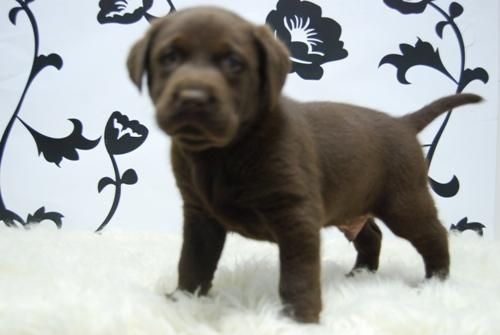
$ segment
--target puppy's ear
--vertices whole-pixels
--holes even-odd
[[[129,53],[127,61],[127,65],[129,76],[132,81],[137,87],[140,91],[142,86],[142,79],[143,75],[147,68],[147,61],[150,41],[149,34],[148,34],[134,44]]]
[[[129,53],[127,60],[127,66],[130,78],[140,91],[141,91],[143,74],[148,71],[148,61],[151,42],[155,35],[157,31],[160,24],[160,20],[156,20],[151,27],[147,32],[144,37],[137,41],[132,47]]]
[[[282,42],[275,38],[271,30],[268,26],[264,25],[265,26],[258,26],[254,29],[254,33],[257,43],[259,54],[259,70],[261,78],[261,85],[263,85],[265,94],[270,108],[274,108],[279,101],[280,95],[288,73],[290,69],[289,53],[287,48]]]

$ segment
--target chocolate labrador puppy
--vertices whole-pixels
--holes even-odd
[[[287,49],[266,26],[257,26],[228,11],[211,7],[199,7],[180,11],[156,21],[143,38],[133,46],[128,59],[128,67],[132,81],[140,88],[145,73],[158,124],[172,138],[171,157],[174,174],[184,202],[184,220],[183,245],[179,265],[178,289],[205,295],[209,290],[228,232],[235,232],[250,238],[274,242],[279,246],[280,268],[279,292],[287,312],[300,322],[318,322],[322,306],[320,283],[320,228],[335,225],[353,242],[358,254],[354,269],[377,270],[382,234],[372,218],[380,218],[396,235],[409,240],[423,257],[427,277],[447,278],[450,264],[446,229],[440,224],[427,182],[427,165],[415,135],[440,114],[452,108],[481,100],[479,96],[468,94],[454,95],[440,99],[404,117],[392,117],[380,112],[347,104],[324,102],[299,103],[280,94],[290,67]]]

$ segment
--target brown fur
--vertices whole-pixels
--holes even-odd
[[[320,282],[320,228],[337,225],[353,241],[358,254],[354,269],[366,268],[373,271],[377,269],[382,234],[372,218],[379,218],[397,235],[410,241],[423,257],[427,277],[447,278],[449,267],[447,232],[438,220],[436,209],[428,189],[426,163],[415,134],[447,109],[481,100],[477,95],[465,94],[445,97],[414,113],[400,118],[353,105],[325,102],[300,103],[280,95],[290,65],[287,50],[266,27],[253,25],[232,13],[211,6],[181,11],[157,21],[142,39],[135,44],[128,59],[128,66],[132,80],[140,89],[143,73],[147,73],[149,92],[156,109],[158,124],[172,139],[171,153],[173,169],[184,203],[184,240],[179,266],[179,289],[204,294],[209,290],[224,244],[227,232],[237,232],[246,237],[278,243],[280,259],[280,275],[279,292],[289,314],[301,322],[317,322],[322,308]]]

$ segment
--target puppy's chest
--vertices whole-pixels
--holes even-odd
[[[193,184],[198,196],[201,200],[207,211],[211,214],[230,231],[235,231],[246,237],[265,240],[273,240],[271,236],[267,220],[262,210],[266,201],[259,191],[263,186],[257,175],[244,169],[229,168],[221,164],[215,164],[210,166],[205,165],[196,167],[193,172],[192,179]]]

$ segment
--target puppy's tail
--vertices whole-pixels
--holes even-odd
[[[473,94],[456,94],[441,98],[412,113],[403,116],[400,119],[409,125],[418,132],[419,132],[423,129],[437,117],[443,113],[456,107],[471,103],[477,103],[483,100],[480,96]]]

